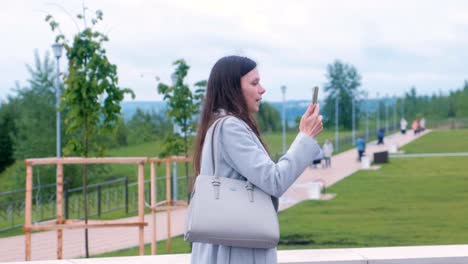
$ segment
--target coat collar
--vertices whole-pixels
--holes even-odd
[[[214,112],[214,113],[216,117],[221,117],[225,116],[229,114],[225,109],[221,108],[220,108],[218,109]]]

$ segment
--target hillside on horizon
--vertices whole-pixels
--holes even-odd
[[[123,113],[125,120],[129,120],[136,112],[138,108],[139,108],[145,112],[155,111],[157,113],[163,113],[166,108],[166,103],[163,101],[123,101],[121,104]],[[286,117],[288,125],[294,125],[294,121],[297,116],[301,116],[304,112],[310,102],[305,100],[290,100],[286,102]],[[268,102],[281,114],[283,102]]]
[[[164,113],[167,104],[163,101],[123,101],[121,104],[123,113],[125,120],[129,120],[135,113],[138,108],[139,108],[145,112],[154,111],[157,113]],[[309,100],[286,100],[286,116],[288,127],[294,125],[296,117],[300,116],[304,113],[310,102]],[[369,99],[367,103],[360,104],[363,111],[368,110],[372,112],[375,111],[377,104],[377,99]],[[271,104],[280,114],[280,117],[282,112],[283,102],[273,101],[264,101]],[[380,101],[386,102],[390,102],[390,99],[380,99]],[[322,101],[318,101],[320,102],[322,110],[324,106]]]

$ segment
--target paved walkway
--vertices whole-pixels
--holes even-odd
[[[332,167],[327,169],[306,169],[303,174],[283,196],[280,200],[280,210],[283,210],[296,204],[301,201],[309,199],[308,187],[312,181],[321,181],[327,188],[344,178],[349,176],[361,168],[360,164],[357,160],[357,154],[355,148],[339,154],[332,157]],[[118,227],[112,228],[89,229],[89,236],[90,254],[93,255],[105,252],[136,246],[138,245],[138,229],[134,227]],[[56,259],[56,231],[34,233],[32,236],[32,260]],[[19,261],[24,261],[25,245],[25,240],[23,235],[19,236],[4,238],[0,239],[0,262]],[[65,259],[76,258],[84,255],[84,230],[64,230],[63,241],[64,248],[63,253]],[[374,141],[367,144],[366,153],[371,158],[373,153],[389,149],[389,146],[395,144],[400,147],[410,142],[419,136],[415,137],[412,133],[407,133],[406,135],[396,134],[391,135],[385,138],[385,145],[376,145]],[[181,209],[172,212],[172,234],[175,236],[183,234],[186,209]],[[167,238],[166,223],[166,213],[162,212],[157,214],[157,225],[158,239],[162,240]],[[146,244],[150,242],[152,229],[149,225],[145,230],[145,238]],[[146,215],[145,221],[150,222],[150,215]],[[151,252],[145,252],[147,255]]]
[[[320,168],[314,169],[308,168],[301,176],[288,190],[280,199],[280,210],[283,210],[309,198],[309,187],[311,182],[321,182],[325,187],[329,187],[339,181],[351,175],[361,169],[361,165],[357,160],[358,155],[355,149],[346,151],[332,157],[331,162],[331,168],[324,169]],[[376,145],[376,140],[366,144],[366,154],[371,160],[373,157],[373,153],[388,150],[391,145],[395,145],[399,148],[417,138],[430,132],[430,129],[416,136],[413,135],[412,131],[408,131],[405,135],[398,133],[392,134],[384,139],[385,145]],[[375,169],[377,167],[371,167],[371,169]]]

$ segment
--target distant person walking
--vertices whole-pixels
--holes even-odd
[[[383,139],[384,141],[385,130],[382,128],[380,128],[377,133],[377,136],[378,140],[377,145],[384,144],[384,143]]]
[[[333,147],[333,145],[329,139],[326,139],[326,140],[322,148],[323,154],[324,164],[323,168],[330,168],[331,166],[331,157],[334,150]]]
[[[358,153],[358,160],[360,163],[363,155],[364,155],[366,144],[365,140],[361,137],[358,137],[356,140],[356,146]]]
[[[404,117],[402,117],[400,121],[400,124],[401,134],[406,134],[407,125],[408,123]]]
[[[412,129],[414,133],[414,135],[417,135],[419,132],[419,123],[418,119],[415,119],[412,124]]]
[[[419,122],[419,129],[420,131],[418,132],[424,132],[426,127],[425,120],[425,118],[421,118]]]

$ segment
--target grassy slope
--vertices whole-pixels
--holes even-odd
[[[468,130],[458,130],[454,131],[435,131],[426,136],[419,139],[405,147],[405,150],[410,153],[421,152],[448,152],[467,151],[468,141],[463,139],[468,138]],[[139,145],[114,149],[109,151],[109,156],[157,156],[160,150],[160,144],[158,141]],[[117,177],[129,176],[131,181],[136,180],[137,171],[136,166],[126,165],[116,165],[110,167],[110,176]],[[281,152],[281,133],[271,133],[265,135],[265,139],[269,145],[271,153]],[[2,182],[2,186],[8,186],[13,183],[15,177],[11,177],[13,173],[19,171],[18,166],[10,168],[7,172],[2,174],[0,178]],[[102,216],[107,219],[125,217],[124,211],[121,211]],[[324,131],[318,138],[319,142],[323,142],[324,138],[333,138],[333,132],[329,131]],[[12,231],[0,233],[0,237],[18,234],[22,234],[21,228],[18,228]],[[291,132],[287,134],[287,139],[288,145],[294,138],[297,133]],[[165,173],[161,165],[158,169],[158,175],[162,176]],[[145,166],[145,177],[149,178],[149,166]],[[183,175],[184,168],[179,165],[179,174]],[[159,182],[161,191],[164,186],[164,182]],[[349,133],[340,133],[344,136],[349,136]],[[157,196],[164,197],[163,193]],[[97,178],[92,180],[99,181]]]
[[[461,130],[438,130],[430,132],[429,134],[421,138],[416,140],[402,148],[407,153],[430,153],[453,152],[468,152],[468,129],[463,129]]]
[[[281,230],[281,243],[278,249],[323,248],[391,246],[443,244],[468,244],[468,193],[468,174],[461,172],[468,171],[468,157],[438,157],[430,158],[396,159],[376,171],[359,171],[352,176],[338,183],[326,191],[338,194],[335,199],[328,201],[305,201],[279,214]],[[407,146],[415,151],[421,146],[432,151],[431,146],[435,144],[440,152],[463,151],[464,145],[458,143],[466,137],[466,131],[440,131],[421,138]],[[190,253],[190,247],[180,236],[172,240],[173,253]],[[99,256],[114,256],[137,255],[137,247],[108,253]],[[158,251],[162,254],[166,253],[165,246]],[[439,146],[438,141],[446,142]],[[148,245],[145,252],[149,252]]]
[[[279,214],[281,230],[281,243],[278,249],[367,247],[445,244],[464,244],[468,243],[468,193],[468,175],[459,172],[468,170],[468,157],[439,158],[398,159],[376,171],[361,171],[333,186],[328,192],[337,193],[337,197],[329,201],[305,201]],[[173,253],[190,253],[190,246],[179,237],[172,240]],[[104,254],[98,256],[115,256],[138,255],[138,248],[133,248]],[[166,253],[165,247],[160,249],[160,254]],[[148,245],[145,252],[150,252]]]
[[[431,244],[451,244],[468,243],[468,210],[463,209],[468,207],[468,175],[459,172],[468,170],[468,158],[464,157],[440,158],[398,159],[376,171],[361,171],[332,187],[327,191],[338,194],[336,198],[330,201],[310,201],[304,202],[280,214],[282,237],[295,239],[300,238],[311,243],[304,246],[291,245],[283,248],[363,247],[370,246],[418,245]]]

